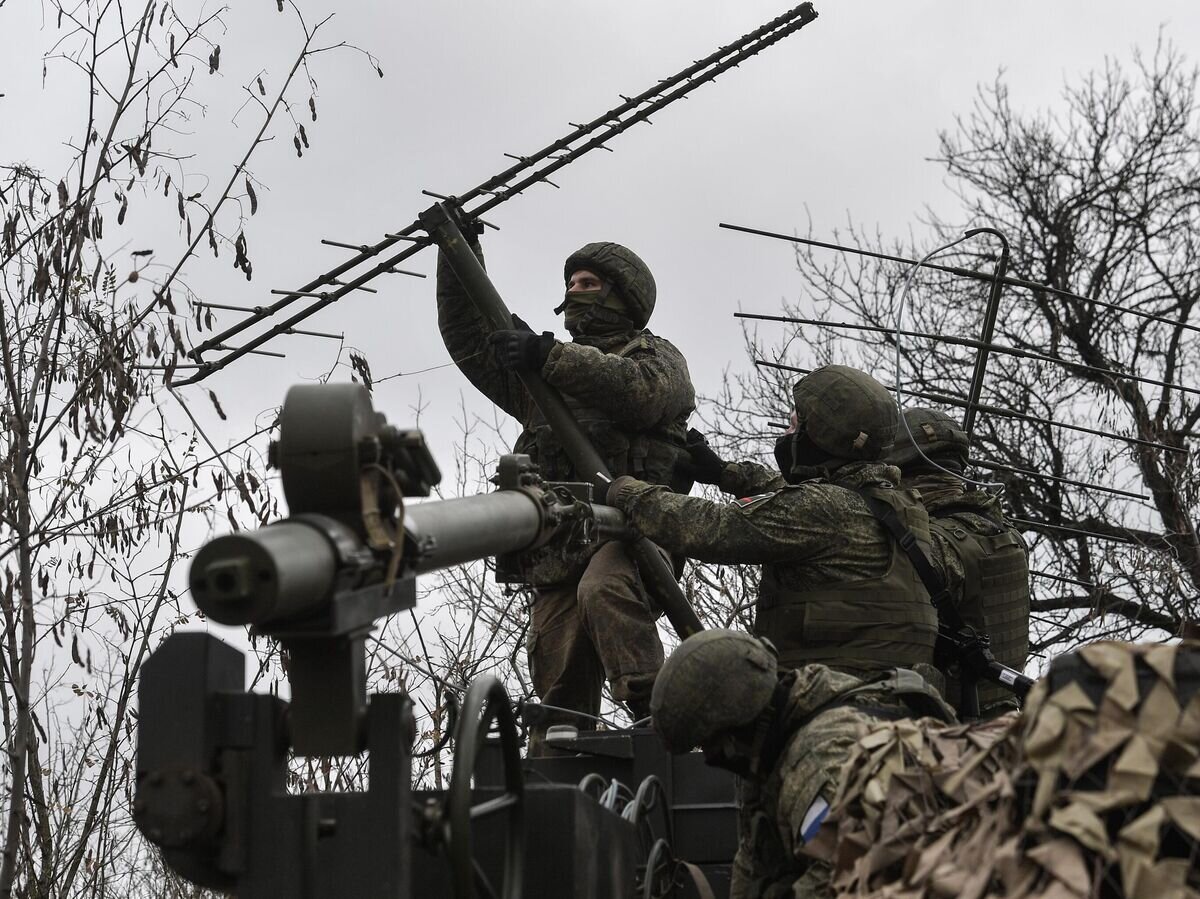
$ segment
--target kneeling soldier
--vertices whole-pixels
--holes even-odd
[[[816,664],[779,672],[773,645],[749,635],[729,630],[708,630],[687,639],[669,656],[656,681],[651,704],[654,726],[671,752],[686,753],[699,745],[709,763],[740,775],[739,843],[731,885],[731,899],[824,899],[832,896],[829,864],[806,855],[805,846],[814,839],[834,798],[840,773],[855,742],[876,722],[925,715],[952,722],[954,714],[933,688],[913,670],[894,669],[863,679]]]

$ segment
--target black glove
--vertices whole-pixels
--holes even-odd
[[[523,370],[540,372],[556,342],[554,335],[550,332],[535,334],[524,321],[514,314],[513,319],[514,329],[496,330],[489,336],[498,364],[504,368],[515,371]]]
[[[467,240],[469,244],[476,244],[478,236],[483,233],[484,227],[480,220],[471,216],[462,209],[452,197],[445,204],[447,210],[461,233]]]
[[[727,463],[716,454],[708,444],[703,434],[693,428],[688,431],[685,444],[690,456],[690,473],[696,482],[708,484],[719,484],[724,469]]]

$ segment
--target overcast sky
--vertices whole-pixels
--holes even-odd
[[[538,330],[555,328],[563,257],[586,241],[613,240],[629,245],[651,265],[659,286],[659,304],[650,327],[683,349],[700,393],[714,393],[726,365],[745,368],[734,310],[770,312],[799,291],[788,244],[717,230],[719,220],[783,231],[808,228],[820,236],[851,219],[878,227],[885,238],[925,235],[920,219],[926,205],[952,218],[956,206],[934,162],[938,132],[971,107],[977,85],[1005,71],[1014,107],[1030,109],[1056,106],[1063,85],[1112,57],[1128,63],[1136,47],[1151,52],[1161,33],[1185,50],[1200,45],[1200,13],[1195,2],[827,2],[816,22],[612,142],[614,153],[592,153],[555,176],[562,190],[539,186],[488,215],[502,230],[484,235],[490,272],[510,306]],[[312,149],[297,160],[286,122],[251,166],[270,191],[260,191],[260,211],[247,228],[256,274],[250,284],[224,260],[192,268],[191,284],[209,300],[250,306],[269,302],[268,289],[297,286],[344,258],[344,252],[319,245],[321,237],[365,244],[405,225],[430,202],[418,192],[460,193],[509,163],[502,153],[529,153],[597,114],[785,10],[776,0],[730,2],[525,0],[517,2],[306,2],[308,21],[337,10],[323,34],[368,48],[386,72],[381,80],[360,54],[342,50],[314,59],[319,122],[307,123]],[[7,0],[0,13],[0,162],[27,160],[53,172],[67,138],[81,136],[79,79],[62,64],[51,64],[43,84],[41,55],[54,39],[53,21],[35,0]],[[219,75],[199,77],[202,100],[179,143],[197,155],[190,168],[223,180],[258,124],[239,89],[261,69],[271,91],[286,71],[300,37],[293,17],[276,13],[274,0],[239,0],[228,15]],[[366,353],[377,378],[439,365],[448,360],[436,329],[433,282],[393,276],[375,283],[380,293],[349,298],[311,318],[305,327],[345,333],[348,344]],[[211,379],[231,418],[219,433],[233,441],[251,430],[254,415],[280,402],[288,384],[321,374],[333,358],[329,342],[290,336],[272,344],[287,360],[246,359]],[[444,368],[380,384],[375,406],[403,426],[419,399],[427,405],[422,421],[446,470],[460,394],[474,413],[487,408],[454,368]],[[170,218],[143,204],[130,209],[139,238],[163,252],[176,237]],[[411,267],[433,275],[434,253],[426,250]],[[194,178],[188,190],[205,190],[206,180]]]

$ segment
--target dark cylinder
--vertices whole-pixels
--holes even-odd
[[[1009,258],[1010,247],[1007,239],[1001,232],[993,228],[985,227],[968,230],[965,236],[971,237],[977,234],[988,233],[998,238],[1001,243],[1001,251],[994,273],[980,339],[980,347],[977,352],[971,385],[963,423],[963,427],[969,438],[973,436],[975,419],[979,410],[979,402],[991,344]]]
[[[418,573],[431,571],[474,560],[522,550],[533,545],[542,533],[543,513],[533,496],[519,490],[505,490],[494,493],[468,497],[409,504],[404,509],[404,527],[406,535],[406,552],[414,553],[406,561]]]
[[[254,531],[228,535],[214,539],[199,550],[189,572],[189,585],[198,608],[214,621],[229,625],[255,624],[298,615],[318,607],[331,596],[338,567],[336,553],[329,539],[313,525],[298,521],[286,520]]]
[[[613,507],[593,504],[592,508],[597,538],[605,539],[629,540],[631,533],[625,515],[622,511]]]
[[[421,214],[421,220],[444,254],[471,301],[493,329],[508,329],[513,327],[512,316],[484,269],[444,207],[439,204]],[[572,412],[556,389],[546,384],[538,372],[523,370],[516,373],[522,384],[546,420],[574,466],[577,476],[592,483],[599,497],[603,497],[611,478],[606,465],[582,431]]]

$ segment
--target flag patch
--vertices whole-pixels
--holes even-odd
[[[816,834],[829,811],[829,805],[823,798],[818,796],[809,807],[804,816],[801,827],[801,838],[806,845]]]

